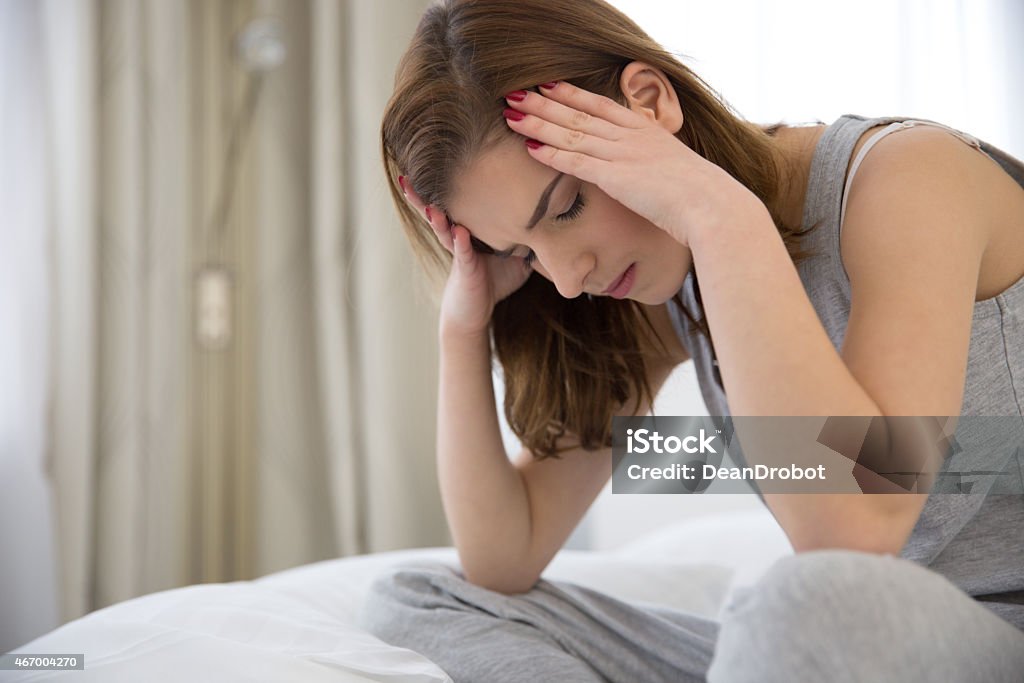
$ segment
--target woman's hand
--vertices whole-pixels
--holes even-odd
[[[528,115],[517,121],[506,116],[509,127],[526,137],[530,156],[546,165],[596,185],[612,198],[669,233],[685,246],[689,246],[693,230],[758,207],[764,211],[764,204],[750,191],[720,167],[697,154],[659,124],[610,99],[590,92],[563,81],[540,86],[543,96],[534,92],[518,91],[505,98],[510,107]]]
[[[451,226],[445,213],[436,207],[425,205],[408,183],[403,177],[400,181],[408,201],[425,216],[441,244],[454,256],[441,303],[441,325],[448,331],[463,334],[478,334],[487,332],[495,304],[519,289],[526,282],[532,270],[523,257],[512,256],[505,258],[473,252],[468,229],[460,225]]]

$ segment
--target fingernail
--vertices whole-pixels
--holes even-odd
[[[526,115],[516,110],[509,108],[503,109],[503,116],[507,119],[514,121],[521,121]]]
[[[558,81],[553,81],[551,82],[545,83],[540,85],[541,88],[548,89],[552,89],[554,88],[558,85]]]
[[[428,221],[428,222],[432,222],[432,216],[431,211],[429,206],[425,208],[425,214]]]
[[[398,178],[398,181],[402,189],[403,192],[407,197],[408,191],[405,184],[405,177],[400,175]]]
[[[513,101],[520,102],[524,101],[527,96],[527,92],[524,90],[519,90],[508,93],[505,98]]]
[[[536,150],[543,146],[543,143],[538,141],[534,139],[526,139],[525,144],[530,148]]]

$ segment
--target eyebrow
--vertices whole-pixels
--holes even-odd
[[[544,190],[539,200],[534,212],[525,228],[526,233],[531,231],[545,214],[547,213],[551,195],[561,179],[565,176],[565,172],[560,172]],[[492,254],[503,257],[511,256],[516,247],[501,251],[496,250],[471,235],[471,242],[474,246],[476,251]]]

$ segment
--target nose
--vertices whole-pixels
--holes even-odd
[[[570,247],[565,249],[560,249],[556,246],[548,246],[548,249],[540,248],[535,249],[538,262],[541,266],[541,273],[554,283],[561,296],[568,299],[572,299],[581,295],[584,291],[587,275],[593,271],[594,259],[589,252]]]

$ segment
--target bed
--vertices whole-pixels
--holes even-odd
[[[26,672],[0,671],[0,681],[51,681],[73,676],[75,681],[288,680],[347,682],[427,683],[452,681],[435,663],[415,652],[386,644],[358,627],[356,620],[369,584],[386,566],[431,559],[458,565],[454,547],[399,550],[330,560],[294,568],[249,581],[196,585],[150,594],[101,609],[66,624],[14,650],[20,653],[85,653],[85,671],[67,672],[38,671]],[[766,508],[752,511],[720,513],[663,527],[612,551],[561,550],[544,573],[546,579],[575,582],[635,603],[670,606],[714,617],[732,589],[753,582],[776,560],[794,551]]]

